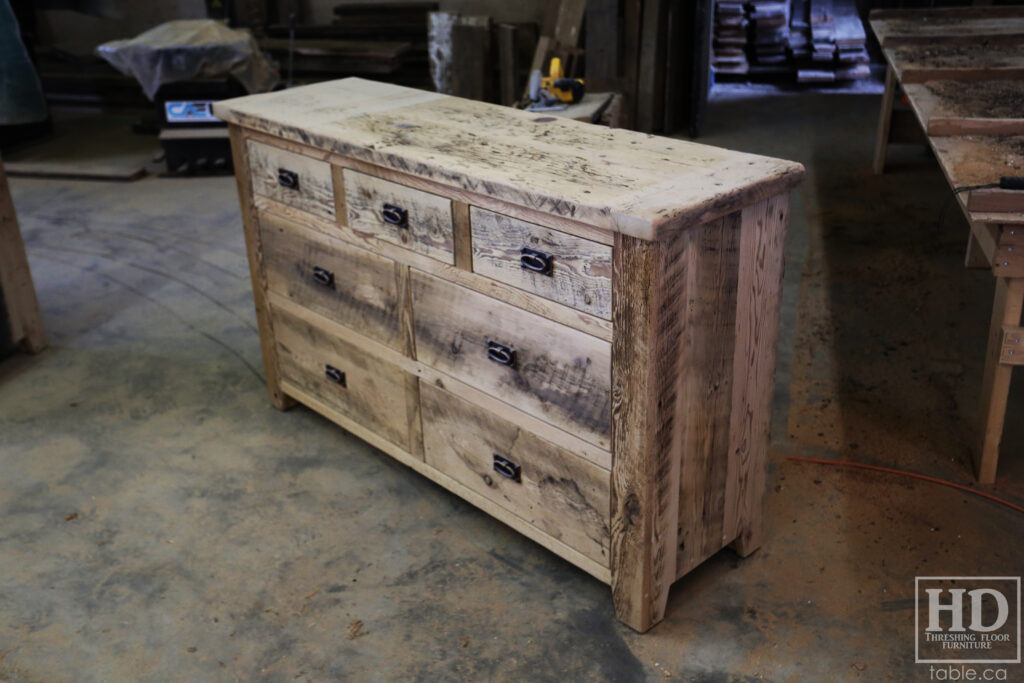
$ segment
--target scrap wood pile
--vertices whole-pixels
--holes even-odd
[[[715,0],[712,64],[716,75],[754,77],[794,77],[799,82],[833,82],[865,78],[870,75],[869,56],[865,48],[866,32],[853,0]]]

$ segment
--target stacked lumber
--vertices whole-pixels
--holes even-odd
[[[712,66],[717,73],[740,74],[748,74],[749,65],[746,53],[748,20],[742,0],[714,0],[714,31],[712,49]]]
[[[865,47],[866,33],[853,0],[810,0],[808,8],[808,22],[810,33],[810,64],[805,63],[798,67],[797,81],[803,83],[836,82],[870,77],[869,57]]]
[[[748,6],[750,18],[753,30],[752,35],[754,58],[757,64],[772,65],[785,64],[788,60],[788,52],[790,36],[789,20],[790,6],[788,0],[752,0]]]
[[[794,77],[799,82],[833,82],[870,77],[868,63],[870,59],[865,47],[866,34],[854,0],[715,0],[712,66],[716,74],[757,76]]]
[[[336,5],[333,10],[334,20],[331,24],[295,26],[293,51],[291,61],[295,84],[362,75],[389,82],[416,87],[431,88],[427,54],[427,18],[429,13],[437,10],[439,3],[433,0],[404,2],[384,5],[374,2]],[[266,28],[267,37],[261,40],[261,46],[279,62],[283,76],[287,77],[291,28],[288,24],[273,24]]]

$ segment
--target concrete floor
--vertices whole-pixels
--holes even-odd
[[[130,184],[23,179],[11,180],[53,348],[36,357],[18,355],[0,364],[0,681],[252,680],[919,680],[927,674],[913,662],[914,575],[1018,575],[1024,567],[1024,518],[1010,509],[946,488],[886,475],[790,462],[787,455],[850,459],[908,469],[970,484],[969,452],[993,282],[988,274],[961,268],[966,226],[955,210],[936,223],[949,191],[931,159],[919,148],[896,150],[893,171],[880,180],[869,172],[878,97],[817,95],[715,103],[704,142],[801,160],[809,178],[796,194],[789,241],[765,547],[745,561],[725,550],[674,586],[665,621],[642,637],[616,622],[608,588],[307,410],[278,413],[267,404],[233,179],[146,179]],[[1016,387],[996,493],[1024,502],[1024,402]],[[112,149],[131,134],[113,126],[107,133]]]

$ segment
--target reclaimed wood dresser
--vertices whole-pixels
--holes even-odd
[[[220,102],[214,113],[229,123],[269,393],[277,408],[302,403],[611,586],[618,618],[641,632],[662,620],[670,584],[728,544],[744,556],[759,546],[789,190],[804,176],[798,164],[353,78]]]

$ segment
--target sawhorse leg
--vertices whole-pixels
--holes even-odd
[[[873,166],[874,174],[883,174],[886,158],[886,152],[889,139],[891,122],[897,87],[897,81],[894,69],[890,65],[887,68],[885,88],[883,96],[877,131],[876,145]]]
[[[997,278],[995,296],[989,336],[981,398],[981,407],[979,424],[980,442],[975,459],[975,472],[980,483],[989,484],[995,481],[999,450],[1003,429],[1012,370],[1015,363],[1006,362],[1002,357],[1005,334],[1004,327],[1019,327],[1024,306],[1024,278]]]

